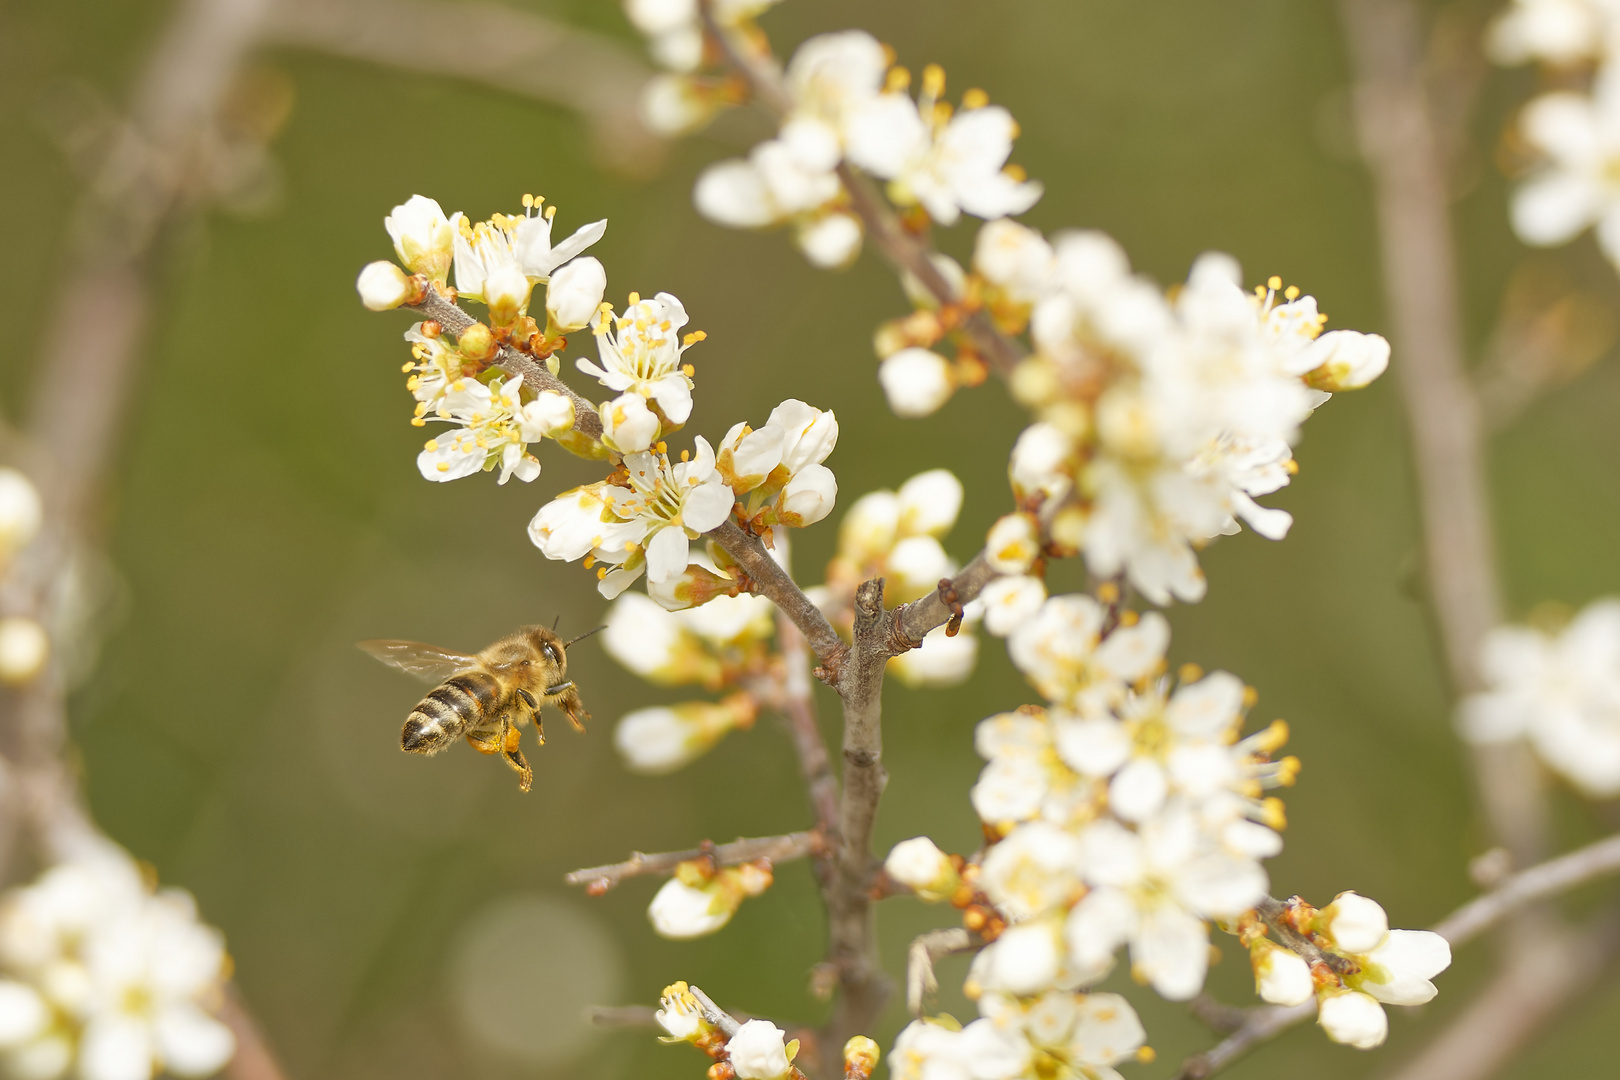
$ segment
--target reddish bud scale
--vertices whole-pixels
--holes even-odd
[[[735,1080],[735,1071],[729,1061],[718,1061],[707,1070],[708,1080]]]

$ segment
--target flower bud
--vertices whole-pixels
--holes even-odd
[[[973,266],[987,281],[1004,289],[1011,299],[1024,303],[1031,303],[1038,298],[1051,279],[1055,270],[1053,250],[1040,233],[1007,217],[986,222],[980,229],[975,243]]]
[[[841,555],[859,562],[885,557],[896,541],[901,509],[901,505],[896,495],[888,491],[877,491],[864,494],[852,504],[840,524],[839,549]]]
[[[1380,335],[1341,330],[1323,334],[1315,340],[1307,351],[1307,363],[1315,361],[1316,365],[1303,376],[1308,385],[1327,392],[1336,392],[1363,388],[1387,370],[1391,352],[1389,342]]]
[[[590,325],[602,301],[606,285],[605,269],[595,257],[585,256],[573,259],[551,275],[546,294],[546,311],[552,328],[565,332],[580,329]]]
[[[1309,966],[1300,956],[1266,938],[1258,938],[1250,948],[1250,958],[1255,973],[1257,994],[1264,1001],[1275,1005],[1292,1006],[1301,1004],[1312,996],[1315,989]]]
[[[852,215],[840,212],[832,212],[817,217],[798,229],[795,238],[800,249],[811,264],[819,269],[841,269],[851,264],[859,254],[863,237],[863,231],[859,220]]]
[[[1040,554],[1040,542],[1037,527],[1033,517],[1027,514],[1008,514],[993,524],[986,537],[985,554],[987,563],[998,572],[1004,574],[1026,574]]]
[[[1388,1031],[1388,1020],[1383,1008],[1374,998],[1360,992],[1345,990],[1329,990],[1320,995],[1318,1022],[1331,1040],[1361,1049],[1369,1049],[1379,1046],[1385,1041]]]
[[[383,223],[393,241],[400,261],[411,273],[421,273],[441,283],[446,281],[453,258],[455,230],[436,201],[419,195],[413,195],[406,203],[396,206]]]
[[[878,1044],[868,1036],[858,1035],[849,1039],[844,1048],[845,1080],[867,1080],[875,1070],[880,1058],[880,1050]]]
[[[689,77],[677,74],[665,73],[653,76],[643,87],[639,102],[639,115],[650,130],[661,135],[673,137],[691,133],[706,124],[715,113],[718,103],[713,94],[704,94],[702,85]]]
[[[661,1008],[655,1012],[655,1019],[668,1035],[662,1039],[668,1042],[697,1042],[714,1029],[704,1016],[701,1004],[683,980],[666,987],[661,996]]]
[[[1034,616],[1047,597],[1046,587],[1040,579],[1025,575],[998,577],[983,588],[978,599],[983,608],[984,628],[996,637],[1006,637]]]
[[[750,161],[733,159],[709,165],[699,176],[693,188],[693,204],[702,216],[719,225],[732,228],[757,228],[776,223],[778,211],[764,178]]]
[[[1016,442],[1010,458],[1009,474],[1017,494],[1026,497],[1038,492],[1055,497],[1067,490],[1071,483],[1070,473],[1074,451],[1074,442],[1066,433],[1050,423],[1037,423],[1025,429]]]
[[[961,882],[960,875],[947,855],[927,837],[916,837],[895,845],[885,861],[884,868],[889,877],[913,890],[922,899],[931,902],[947,899],[956,891]]]
[[[740,496],[761,486],[781,463],[781,455],[784,432],[782,428],[768,424],[761,429],[751,430],[746,423],[739,422],[726,434],[717,453],[716,467],[724,481]]]
[[[37,534],[43,519],[42,504],[36,488],[24,474],[15,469],[0,467],[0,556],[19,550]]]
[[[43,1034],[52,1020],[51,1011],[37,991],[24,983],[10,979],[0,979],[0,1049],[11,1051]]]
[[[1378,947],[1389,930],[1387,916],[1381,905],[1352,891],[1340,893],[1334,902],[1321,911],[1319,926],[1333,941],[1338,951],[1355,954],[1366,954]]]
[[[365,307],[374,311],[382,311],[394,309],[408,302],[414,290],[409,276],[393,263],[385,261],[375,261],[364,267],[359,275],[356,286]]]
[[[571,398],[554,391],[546,390],[540,392],[535,400],[524,405],[518,415],[521,439],[526,442],[536,442],[545,437],[553,437],[573,428],[576,419],[575,408]]]
[[[475,322],[462,332],[457,342],[457,350],[467,361],[480,362],[493,358],[497,351],[497,345],[490,327],[480,322]]]
[[[837,420],[833,412],[820,410],[796,399],[788,399],[777,406],[770,415],[766,424],[782,431],[781,463],[790,475],[795,475],[808,466],[821,463],[828,457],[836,445],[839,432]]]
[[[963,501],[963,487],[959,479],[947,469],[933,469],[915,475],[902,484],[897,493],[899,504],[899,527],[902,534],[941,536],[955,524]]]
[[[738,1080],[775,1080],[786,1075],[790,1067],[785,1041],[785,1033],[769,1021],[753,1019],[744,1023],[728,1042],[726,1047],[730,1062]]]
[[[879,367],[878,377],[892,411],[900,417],[924,417],[936,412],[952,395],[956,387],[954,375],[948,361],[943,357],[927,349],[913,347],[902,350],[883,360]]]
[[[10,686],[22,686],[36,678],[45,666],[50,650],[50,641],[44,629],[33,619],[21,615],[0,619],[0,682]]]
[[[507,326],[513,323],[529,302],[532,285],[521,266],[514,262],[507,262],[496,266],[483,280],[483,295],[492,323],[498,326]]]
[[[712,881],[699,888],[672,877],[658,891],[648,908],[648,917],[659,936],[675,940],[687,940],[714,933],[727,924],[737,908],[728,904],[728,898],[718,884]]]
[[[694,559],[685,571],[657,582],[647,582],[648,594],[666,611],[705,610],[731,598],[728,594],[739,585],[736,580],[716,574]]]
[[[612,401],[603,403],[599,408],[603,429],[602,442],[623,454],[648,450],[661,431],[658,417],[647,408],[645,400],[636,392],[628,391]]]
[[[836,501],[837,486],[834,474],[824,466],[812,463],[797,473],[782,492],[777,518],[780,523],[793,528],[802,528],[820,521],[830,513]]]
[[[694,701],[671,706],[661,706],[639,709],[626,714],[615,728],[614,738],[615,745],[631,771],[651,775],[661,775],[676,771],[709,750],[730,730],[751,725],[756,715],[756,706],[746,694],[735,694],[720,703]]]

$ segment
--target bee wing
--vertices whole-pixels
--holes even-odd
[[[417,642],[386,639],[360,641],[356,646],[384,663],[428,682],[440,682],[457,673],[478,667],[477,657]]]

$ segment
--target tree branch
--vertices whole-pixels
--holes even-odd
[[[566,396],[574,404],[575,422],[573,430],[593,439],[600,439],[603,433],[602,424],[595,405],[577,393],[559,378],[551,374],[543,362],[510,346],[500,345],[497,364],[511,376],[521,376],[525,387],[536,391],[549,390]],[[429,285],[422,302],[402,307],[439,323],[454,338],[479,321]]]
[[[726,1011],[720,1008],[711,998],[695,985],[690,985],[689,990],[698,1001],[704,1012],[707,1021],[722,1031],[728,1039],[736,1034],[741,1025],[737,1020]]]
[[[661,162],[666,142],[643,125],[639,111],[640,93],[651,73],[628,49],[605,37],[506,4],[434,2],[430,0],[274,0],[266,29],[273,43],[320,52],[422,75],[465,79],[580,112],[587,121],[593,154],[615,167],[640,175],[651,171]]]
[[[947,622],[953,613],[942,594],[943,590],[937,590],[927,596],[898,607],[890,616],[892,627],[889,640],[890,655],[897,655],[919,645],[926,634]],[[950,583],[950,589],[959,604],[965,605],[975,599],[986,585],[1001,575],[990,567],[981,551]]]
[[[972,950],[976,947],[973,935],[963,927],[935,929],[915,938],[908,951],[907,976],[906,982],[908,1011],[913,1017],[922,1018],[927,1006],[938,992],[938,983],[934,968],[938,961],[947,956]]]
[[[1620,835],[1614,835],[1505,878],[1488,892],[1458,909],[1432,928],[1456,947],[1466,943],[1522,907],[1565,892],[1579,885],[1603,876],[1620,872]]]
[[[1247,1018],[1239,1028],[1211,1049],[1187,1058],[1172,1080],[1204,1080],[1246,1053],[1255,1046],[1267,1041],[1301,1021],[1316,1015],[1317,1004],[1314,998],[1300,1005],[1287,1007],[1266,1006],[1248,1010]]]
[[[816,852],[825,841],[816,830],[758,838],[741,838],[731,843],[719,845],[708,844],[684,851],[653,854],[634,852],[629,860],[619,863],[576,870],[565,875],[565,883],[572,885],[585,885],[594,896],[604,893],[630,877],[671,874],[681,863],[710,856],[718,867],[732,866],[763,859],[778,863],[803,858]]]
[[[791,733],[819,830],[826,836],[835,836],[838,823],[838,783],[832,770],[829,753],[818,722],[809,673],[809,650],[803,635],[789,618],[778,609],[778,635],[784,666],[781,707]]]
[[[1477,662],[1483,637],[1502,621],[1484,466],[1484,445],[1479,404],[1465,370],[1445,157],[1434,127],[1423,71],[1422,33],[1412,0],[1339,0],[1356,82],[1356,120],[1362,151],[1374,180],[1388,309],[1398,356],[1395,368],[1406,404],[1419,487],[1429,592],[1453,686],[1460,695],[1482,688]],[[1539,775],[1522,746],[1476,748],[1473,753],[1478,793],[1493,833],[1522,866],[1538,861],[1546,851],[1547,822]]]
[[[745,532],[733,522],[727,521],[708,533],[736,562],[748,576],[757,592],[770,598],[802,633],[822,664],[836,667],[847,648],[831,625],[787,573],[765,550],[759,538]]]

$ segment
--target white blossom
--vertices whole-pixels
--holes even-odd
[[[521,275],[530,285],[547,281],[555,270],[601,238],[607,228],[605,219],[583,226],[555,247],[551,243],[553,206],[545,213],[532,213],[538,204],[530,204],[523,216],[494,215],[490,220],[470,225],[459,212],[450,221],[455,226],[454,259],[457,292],[464,298],[487,302],[486,288],[492,282],[502,290],[502,301],[509,303],[519,288],[515,279]]]
[[[1300,1005],[1311,998],[1315,989],[1309,966],[1298,954],[1262,938],[1257,941],[1251,951],[1251,958],[1255,974],[1257,995],[1264,1001],[1272,1005],[1291,1006]]]
[[[407,302],[413,291],[410,279],[395,264],[385,261],[376,261],[363,268],[357,280],[357,288],[363,303],[369,310],[382,311],[394,309]]]
[[[1487,47],[1492,59],[1501,64],[1516,64],[1534,59],[1557,65],[1565,65],[1598,57],[1614,48],[1620,25],[1620,7],[1611,0],[1513,0],[1491,23],[1487,39]]]
[[[646,301],[632,293],[624,316],[615,319],[605,311],[594,329],[601,366],[582,358],[575,362],[579,370],[598,379],[605,386],[618,393],[632,391],[656,403],[665,417],[674,424],[684,424],[692,412],[691,379],[681,365],[682,353],[700,337],[689,335],[685,343],[677,336],[688,320],[684,307],[674,295],[663,292]]]
[[[1514,193],[1511,218],[1516,233],[1528,243],[1545,247],[1565,243],[1590,226],[1595,226],[1598,243],[1610,260],[1620,266],[1620,188],[1613,179],[1616,161],[1620,159],[1620,67],[1610,62],[1597,74],[1590,96],[1565,90],[1542,95],[1524,108],[1519,125],[1526,141],[1544,157],[1541,168]]]
[[[743,1023],[738,1030],[728,1041],[726,1047],[730,1062],[738,1080],[776,1080],[787,1073],[790,1065],[785,1046],[785,1033],[773,1024],[762,1019],[752,1019]]]
[[[672,1041],[692,1041],[701,1036],[709,1027],[700,1002],[684,982],[678,982],[665,988],[660,1001],[661,1007],[655,1011],[655,1019]]]
[[[1552,634],[1524,627],[1501,627],[1489,633],[1482,648],[1481,669],[1489,688],[1462,701],[1458,721],[1466,738],[1487,744],[1523,738],[1545,762],[1590,795],[1602,797],[1620,793],[1620,600],[1604,600],[1591,604],[1563,630]]]
[[[949,362],[937,353],[921,347],[909,347],[887,357],[879,364],[878,379],[892,411],[901,417],[922,417],[936,412],[955,392],[956,380]]]
[[[891,850],[884,863],[884,869],[890,878],[910,888],[925,900],[947,899],[960,883],[960,876],[950,858],[927,837],[915,837],[897,844]]]
[[[393,242],[400,262],[410,273],[421,273],[441,283],[446,281],[453,260],[457,230],[453,219],[447,219],[438,201],[419,195],[414,195],[403,204],[396,206],[384,221],[385,228]]]
[[[8,555],[24,547],[38,532],[43,519],[43,508],[38,492],[27,476],[15,469],[0,466],[0,556]]]
[[[1042,552],[1038,527],[1033,517],[1027,514],[1016,513],[1003,516],[993,524],[986,537],[984,553],[987,564],[1000,574],[1023,574],[1028,572]]]
[[[998,577],[986,585],[978,597],[985,629],[995,636],[1006,637],[1035,615],[1047,598],[1046,587],[1040,578],[1024,575]]]
[[[635,392],[626,392],[598,407],[603,430],[602,443],[622,454],[648,451],[663,429],[659,417],[647,407],[646,400]]]
[[[437,417],[458,426],[429,440],[416,461],[423,478],[443,482],[465,477],[481,470],[499,467],[498,483],[504,484],[514,475],[527,483],[538,477],[541,465],[527,450],[530,441],[538,441],[545,435],[545,418],[555,413],[543,405],[533,418],[526,414],[521,403],[522,376],[506,379],[498,377],[487,385],[475,379],[460,377],[449,383],[446,392],[439,402]]]
[[[673,876],[661,886],[648,908],[648,917],[658,935],[675,940],[685,940],[712,934],[725,926],[735,912],[735,907],[727,904],[718,883],[712,882],[700,888],[688,884]]]
[[[906,480],[897,490],[898,508],[897,530],[907,536],[942,536],[954,526],[962,506],[964,491],[960,480],[947,469],[933,469],[915,475]]]
[[[602,302],[606,286],[605,268],[595,257],[584,256],[572,260],[555,272],[547,286],[546,307],[549,320],[557,329],[568,331],[580,329],[590,324]]]
[[[795,232],[795,242],[811,264],[822,269],[841,269],[853,263],[860,251],[864,235],[864,229],[859,219],[852,214],[831,210],[810,217],[801,222]]]
[[[1044,297],[1051,286],[1056,270],[1056,255],[1051,245],[1036,231],[1009,218],[988,221],[980,229],[974,245],[973,268],[985,279],[1002,290],[1010,301],[1027,306]]]
[[[1355,991],[1340,990],[1325,992],[1320,998],[1318,1020],[1329,1039],[1361,1049],[1368,1049],[1381,1045],[1387,1037],[1388,1021],[1382,1006],[1371,996]]]
[[[696,701],[670,706],[657,706],[634,710],[620,720],[614,731],[614,745],[632,771],[652,775],[661,775],[676,771],[709,750],[728,732],[753,721],[753,710],[737,698],[718,703]]]

